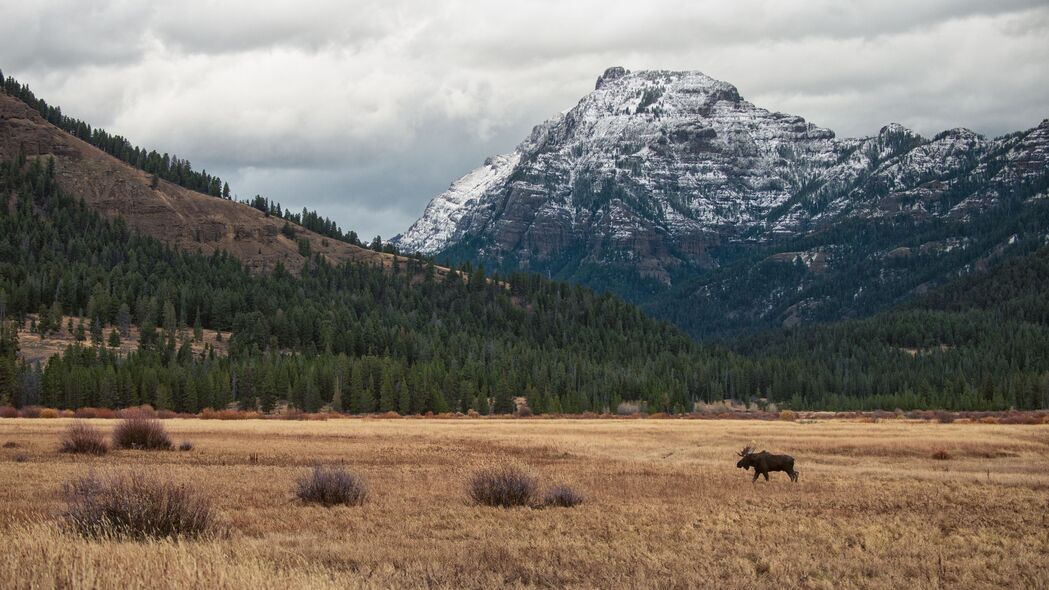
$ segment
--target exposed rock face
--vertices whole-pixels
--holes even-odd
[[[743,100],[734,86],[697,72],[640,71],[610,68],[596,81],[595,90],[570,110],[538,126],[511,154],[491,158],[431,201],[421,219],[394,241],[404,250],[476,259],[496,267],[538,271],[586,281],[584,268],[619,268],[670,286],[676,279],[724,265],[727,251],[820,230],[847,219],[907,216],[915,220],[967,218],[997,204],[1007,188],[1046,174],[1049,163],[1049,120],[1030,130],[990,141],[966,129],[950,129],[929,140],[895,123],[884,127],[876,137],[843,139],[796,116],[768,111]],[[820,254],[820,268],[833,263],[833,257]]]

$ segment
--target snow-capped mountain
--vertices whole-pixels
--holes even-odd
[[[1049,120],[1030,130],[991,140],[965,129],[951,129],[928,140],[898,124],[886,125],[876,137],[842,139],[798,116],[768,111],[744,100],[734,86],[697,72],[645,71],[631,72],[619,67],[606,70],[592,91],[572,109],[540,125],[510,154],[491,158],[431,201],[421,219],[394,241],[403,250],[477,260],[493,268],[538,271],[620,291],[606,279],[609,272],[666,286],[727,264],[743,250],[825,230],[850,219],[966,220],[998,204],[1018,187],[1044,181],[1049,163]],[[821,257],[832,265],[835,257],[825,252]]]

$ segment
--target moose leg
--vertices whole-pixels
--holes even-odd
[[[752,480],[752,484],[755,483],[760,475],[760,474],[756,469]]]
[[[770,481],[769,480],[769,475],[767,471],[762,474],[764,477],[766,482]]]

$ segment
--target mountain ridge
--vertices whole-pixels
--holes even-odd
[[[646,305],[655,295],[734,263],[742,252],[816,234],[853,220],[964,225],[1023,191],[1026,199],[1041,198],[1049,165],[1049,119],[1034,128],[989,140],[966,128],[949,129],[927,139],[895,122],[884,126],[875,137],[842,138],[797,116],[769,111],[745,101],[734,86],[697,72],[641,71],[609,68],[575,107],[539,125],[510,154],[491,158],[432,200],[420,220],[393,241],[401,248],[452,260],[471,260],[502,271],[527,270],[612,291]],[[850,244],[836,243],[808,256],[832,268]]]
[[[153,176],[110,155],[48,122],[38,111],[11,95],[0,91],[0,160],[53,157],[57,183],[68,194],[82,200],[111,220],[121,216],[135,229],[180,248],[210,253],[220,250],[230,252],[255,272],[270,272],[279,264],[291,272],[299,273],[307,260],[301,241],[309,242],[308,252],[319,254],[332,263],[354,260],[390,267],[393,256],[326,237],[245,204],[204,194]]]

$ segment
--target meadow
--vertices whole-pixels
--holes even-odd
[[[59,439],[73,419],[0,419],[0,579],[4,588],[489,588],[493,587],[644,588],[1049,588],[1049,426],[899,420],[859,421],[431,419],[352,419],[313,421],[164,419],[174,442],[192,441],[192,451],[115,450],[100,457],[59,453]],[[216,507],[223,532],[207,539],[138,541],[82,538],[62,527],[63,484],[85,474],[116,474],[139,470],[199,488]],[[535,474],[544,485],[567,483],[586,497],[574,508],[494,508],[474,505],[465,494],[467,478],[477,469],[511,462]],[[298,501],[294,483],[315,464],[342,465],[367,479],[370,494],[363,505],[327,508]],[[735,468],[736,452],[745,445],[795,455],[801,480],[793,485],[782,472],[752,485],[751,474]],[[87,421],[109,434],[117,420]]]

